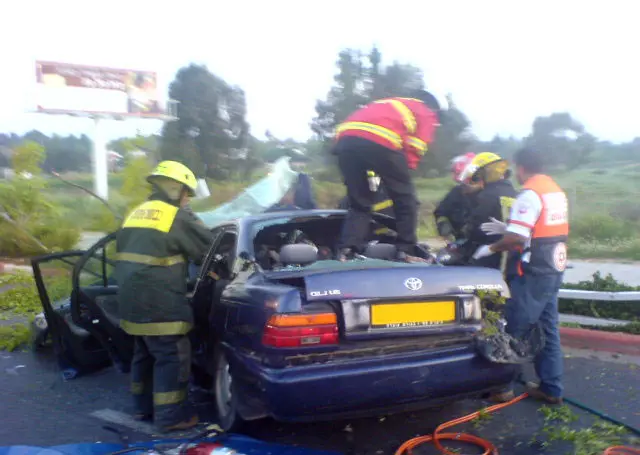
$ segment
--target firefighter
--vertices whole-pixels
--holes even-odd
[[[415,169],[433,139],[440,120],[440,105],[433,95],[425,91],[416,91],[412,98],[388,98],[372,102],[353,113],[336,129],[336,141],[334,149],[347,191],[349,210],[342,228],[339,259],[344,260],[363,251],[369,231],[370,214],[375,195],[369,189],[367,171],[374,171],[379,177],[393,204],[396,220],[397,242],[400,260],[416,260],[411,254],[417,242],[417,200],[413,183],[410,174],[410,169]]]
[[[369,183],[369,188],[373,195],[373,204],[371,207],[371,213],[380,213],[391,217],[395,217],[393,209],[393,201],[388,196],[379,178],[374,171],[367,171],[367,176]],[[340,209],[349,210],[349,199],[347,195],[338,203],[338,208]]]
[[[507,251],[514,252],[517,257],[516,268],[517,276],[510,283],[511,298],[507,302],[505,309],[507,332],[517,339],[525,336],[533,326],[538,325],[544,334],[545,342],[541,351],[534,360],[535,369],[541,384],[527,383],[529,395],[551,404],[562,404],[562,392],[563,358],[559,334],[558,295],[567,261],[567,242],[569,230],[568,213],[568,201],[565,193],[550,176],[542,174],[544,159],[539,152],[529,149],[522,149],[514,156],[517,178],[523,187],[514,204],[503,236],[494,244],[481,246],[474,255],[476,259]],[[513,390],[507,390],[492,396],[494,401],[508,401],[514,397]]]
[[[196,178],[192,171],[178,162],[163,160],[147,178],[153,187],[152,195],[128,215],[117,235],[116,277],[119,284],[119,309],[121,329],[134,337],[134,352],[131,387],[138,420],[152,420],[162,431],[183,430],[198,424],[198,417],[186,404],[191,361],[191,346],[187,335],[195,322],[187,298],[187,260],[200,264],[210,245],[213,235],[191,211],[184,209],[195,194]]]
[[[471,209],[471,204],[472,196],[466,184],[461,177],[464,170],[471,162],[476,155],[473,153],[468,153],[454,158],[451,163],[451,170],[452,176],[456,184],[447,194],[435,209],[434,214],[438,234],[442,237],[449,240],[460,240],[462,237],[462,228],[467,217]]]
[[[465,169],[461,176],[461,180],[468,180],[471,187],[479,189],[475,195],[473,206],[461,230],[463,236],[467,241],[464,248],[468,250],[467,257],[471,256],[479,246],[491,244],[500,239],[500,235],[488,234],[482,229],[482,225],[492,219],[506,222],[509,217],[511,207],[515,200],[516,192],[512,184],[508,178],[510,174],[507,161],[496,154],[489,152],[485,152],[477,155]],[[493,255],[475,260],[475,265],[500,269],[506,276],[507,268],[508,251],[501,254]]]

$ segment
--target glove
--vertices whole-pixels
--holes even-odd
[[[478,248],[475,252],[472,257],[475,260],[481,259],[481,258],[490,256],[495,253],[490,249],[490,245],[482,245],[482,246]]]
[[[495,235],[499,234],[501,235],[506,232],[507,224],[492,217],[490,217],[491,222],[482,223],[480,227],[483,232],[489,235]]]

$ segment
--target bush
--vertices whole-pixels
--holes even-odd
[[[561,313],[587,316],[599,318],[607,318],[640,322],[640,307],[639,302],[632,301],[628,302],[615,301],[615,302],[606,301],[561,299],[559,302],[559,309]],[[635,291],[640,291],[640,287],[629,286],[614,279],[612,275],[608,274],[604,277],[598,272],[593,275],[592,281],[582,281],[578,283],[569,283],[563,284],[563,288],[568,289],[614,292]]]

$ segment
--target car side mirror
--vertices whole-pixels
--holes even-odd
[[[318,255],[318,251],[316,247],[306,244],[290,244],[282,247],[279,252],[280,258],[280,262],[285,265],[308,265],[317,261]]]

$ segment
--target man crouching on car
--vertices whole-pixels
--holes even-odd
[[[212,241],[212,234],[193,214],[184,208],[195,193],[196,179],[192,171],[178,162],[164,160],[147,178],[155,190],[148,200],[134,209],[127,217],[117,235],[116,277],[119,284],[119,312],[122,330],[134,337],[134,351],[131,389],[134,399],[137,420],[154,420],[161,431],[185,430],[198,424],[198,417],[186,404],[191,361],[191,347],[187,334],[193,326],[193,313],[186,299],[187,289],[186,276],[187,260],[201,261]]]

